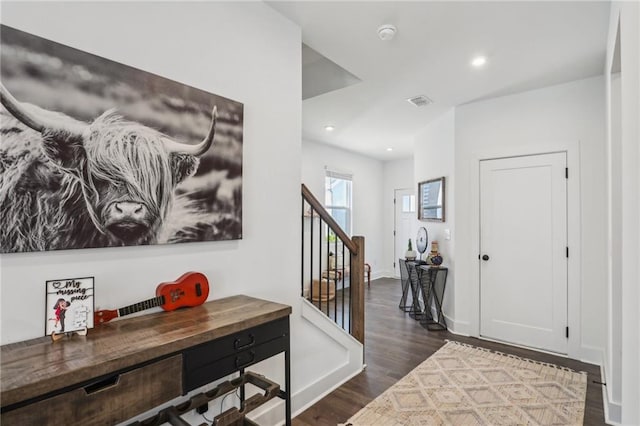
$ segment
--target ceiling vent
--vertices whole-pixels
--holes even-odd
[[[407,99],[407,101],[416,107],[424,107],[434,102],[426,96],[424,95],[420,95],[418,96],[412,97]]]

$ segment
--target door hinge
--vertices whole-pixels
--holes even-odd
[[[566,250],[566,257],[569,258],[569,248],[567,245]]]
[[[566,330],[566,338],[569,338],[569,328],[567,325]]]
[[[395,269],[396,265],[395,260],[393,263],[393,266]]]
[[[565,169],[565,178],[568,179],[569,175],[568,168],[567,166]]]
[[[393,233],[394,237],[396,234],[396,230],[394,230]]]
[[[394,198],[393,200],[394,206],[396,203],[396,198]]]

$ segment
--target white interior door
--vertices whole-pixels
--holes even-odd
[[[485,337],[566,354],[568,345],[566,334],[567,320],[567,207],[566,152],[480,161],[480,334]]]
[[[400,271],[398,263],[398,258],[403,258],[407,250],[408,239],[412,238],[413,247],[416,251],[415,242],[415,235],[412,235],[414,226],[413,225],[416,220],[416,209],[415,192],[411,189],[395,189],[395,215],[394,232],[395,236],[394,267],[394,274],[396,278],[400,278]]]

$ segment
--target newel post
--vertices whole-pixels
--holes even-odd
[[[364,345],[364,338],[365,334],[364,325],[365,320],[364,317],[365,313],[364,296],[364,274],[365,252],[365,242],[363,236],[355,236],[351,239],[358,249],[356,253],[351,252],[350,281],[352,302],[351,317],[351,322],[352,326],[351,331],[352,336]]]

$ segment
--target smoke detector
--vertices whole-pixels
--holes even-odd
[[[419,95],[407,99],[408,102],[417,107],[424,107],[434,102],[431,99],[424,95]]]
[[[394,25],[390,24],[384,24],[379,27],[377,31],[378,35],[381,40],[386,41],[393,39],[397,31],[396,27]]]

